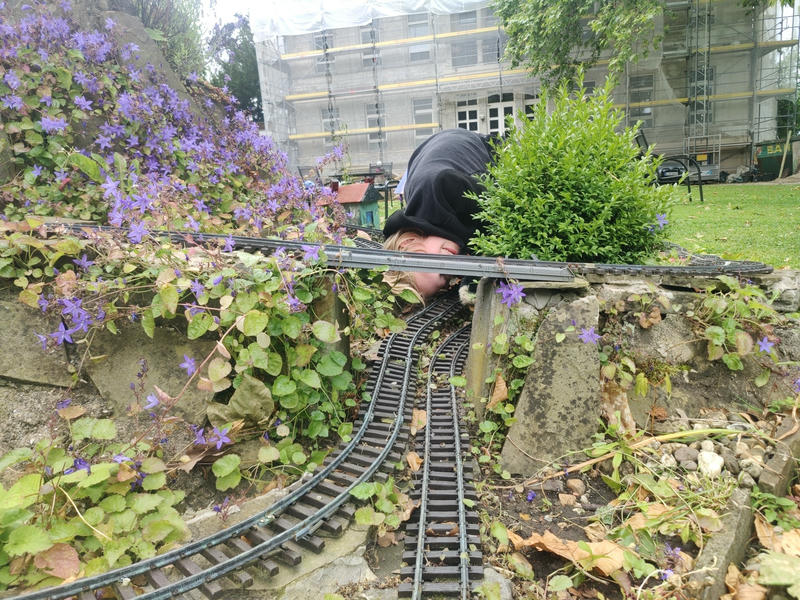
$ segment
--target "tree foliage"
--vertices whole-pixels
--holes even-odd
[[[609,75],[622,73],[626,64],[644,57],[660,43],[660,36],[655,36],[654,23],[666,10],[664,0],[495,0],[494,9],[509,37],[506,54],[514,66],[523,65],[542,80],[547,87],[554,88],[563,80],[574,80],[578,66],[588,68],[607,56]],[[742,5],[751,10],[759,11],[774,3],[792,7],[793,0],[740,0]]]
[[[215,70],[211,78],[212,83],[221,87],[226,86],[244,111],[257,123],[262,123],[263,119],[256,52],[248,18],[237,14],[235,21],[222,25],[216,24],[208,43],[208,51]]]

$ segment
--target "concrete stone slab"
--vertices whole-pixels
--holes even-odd
[[[759,490],[778,496],[786,495],[788,485],[794,474],[796,467],[796,460],[800,455],[800,431],[794,431],[794,421],[787,417],[782,423],[775,436],[779,440],[776,444],[774,455],[767,462],[758,480]]]
[[[599,373],[600,362],[596,345],[581,342],[575,333],[569,335],[560,343],[555,342],[555,335],[563,332],[574,322],[577,329],[593,327],[598,330],[599,304],[596,296],[587,296],[548,313],[538,329],[533,364],[529,369],[515,412],[516,421],[510,428],[501,456],[502,466],[513,473],[533,473],[546,463],[558,459],[568,453],[591,445],[591,438],[596,430],[596,420],[601,414],[601,389]]]
[[[47,317],[39,311],[15,301],[5,299],[8,295],[4,293],[4,299],[0,301],[0,330],[3,334],[0,338],[0,376],[19,381],[66,387],[73,381],[68,370],[69,365],[64,347],[60,346],[48,351],[43,350],[41,344],[35,334],[46,334],[57,330],[59,320],[54,317]]]
[[[325,594],[334,593],[340,586],[373,581],[377,578],[371,571],[363,555],[364,546],[360,546],[355,552],[350,552],[335,559],[323,568],[317,569],[304,577],[298,578],[284,588],[281,598],[287,600],[307,598],[322,598]]]
[[[190,341],[183,335],[170,329],[156,327],[153,340],[149,338],[138,324],[131,324],[120,327],[118,336],[105,330],[94,337],[91,354],[97,359],[87,361],[86,371],[100,393],[110,404],[115,414],[123,415],[134,398],[130,388],[131,382],[136,382],[141,358],[147,361],[146,389],[151,390],[154,384],[172,396],[179,394],[187,380],[187,373],[179,366],[185,355],[195,358],[198,363],[213,350],[215,342],[208,340],[198,340]],[[199,424],[205,420],[206,406],[213,396],[211,392],[198,390],[195,385],[190,385],[183,397],[174,407],[174,413],[191,423]]]

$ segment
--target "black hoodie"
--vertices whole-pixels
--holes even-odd
[[[453,129],[436,133],[420,145],[411,156],[409,160],[404,191],[407,204],[405,210],[396,211],[386,221],[383,231],[386,238],[399,231],[418,229],[426,234],[446,238],[458,244],[462,253],[466,251],[468,241],[479,227],[479,222],[473,217],[478,211],[477,201],[463,196],[469,191],[479,194],[482,188],[475,177],[485,172],[492,158],[492,150],[488,137],[462,129]]]

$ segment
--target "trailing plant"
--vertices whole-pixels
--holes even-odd
[[[634,142],[636,128],[621,128],[622,113],[612,107],[611,83],[589,95],[581,88],[573,93],[567,85],[562,85],[553,95],[544,97],[535,105],[531,116],[519,115],[520,123],[505,142],[498,144],[495,160],[481,180],[486,189],[478,199],[483,231],[471,240],[470,245],[479,254],[527,259],[535,256],[543,260],[625,263],[640,262],[654,256],[662,244],[666,231],[668,206],[677,200],[677,190],[670,186],[654,186],[657,163],[648,151],[643,157]]]

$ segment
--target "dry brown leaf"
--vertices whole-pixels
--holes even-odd
[[[70,420],[79,417],[85,413],[86,409],[79,405],[70,405],[57,411],[60,417],[66,420]]]
[[[667,419],[668,415],[667,410],[663,407],[657,406],[653,406],[649,413],[651,418],[656,421],[663,421]]]
[[[523,540],[524,547],[531,547],[553,553],[574,562],[584,561],[591,556],[588,552],[578,547],[578,543],[570,540],[562,540],[547,530],[544,534],[533,533],[529,538]],[[585,568],[591,567],[597,569],[607,576],[621,569],[623,565],[623,548],[608,539],[597,542],[587,542],[591,555],[596,557],[591,565],[585,565]]]
[[[508,390],[507,385],[501,373],[497,373],[495,380],[495,386],[491,398],[487,404],[486,409],[489,410],[493,409],[496,405],[507,400],[508,398]]]
[[[452,528],[448,531],[446,535],[449,536],[453,537],[458,536],[459,532],[459,527],[458,525],[454,523]]]
[[[417,453],[412,451],[413,452],[409,452],[406,458],[408,463],[410,467],[413,472],[417,472],[420,468],[424,461]]]
[[[774,530],[773,526],[768,523],[759,513],[755,513],[755,528],[758,539],[762,546],[766,549],[778,552],[782,552],[782,545],[780,539]]]
[[[394,545],[398,543],[395,536],[395,532],[391,531],[385,533],[382,535],[378,535],[376,539],[377,543],[380,547],[385,548]]]
[[[425,428],[427,421],[427,414],[425,410],[413,409],[410,430],[411,436],[416,435],[417,431]]]
[[[608,537],[608,533],[604,525],[598,521],[596,521],[588,525],[583,528],[586,535],[589,541],[596,542],[604,540]]]
[[[79,573],[81,564],[77,551],[67,543],[57,543],[48,549],[37,554],[34,558],[34,565],[39,569],[50,575],[63,579],[67,579],[75,576]]]
[[[743,583],[738,589],[734,597],[735,600],[766,600],[768,590],[760,585],[752,583]]]
[[[139,476],[138,472],[127,464],[125,463],[120,463],[118,471],[116,477],[118,482],[124,482],[135,478]]]
[[[524,541],[522,537],[518,534],[510,530],[507,530],[507,535],[510,542],[516,550],[521,550],[524,546]]]
[[[623,432],[627,432],[634,433],[637,429],[636,424],[631,412],[626,391],[622,388],[613,380],[604,380],[601,392],[601,406],[603,414],[607,419],[610,425],[614,424],[619,425]]]
[[[780,541],[783,553],[794,556],[800,557],[800,530],[796,529],[791,529],[784,532],[780,537]]]
[[[532,519],[531,518],[530,514],[524,513],[519,513],[519,517],[524,521],[529,521]]]
[[[729,564],[724,580],[726,586],[729,592],[734,593],[739,586],[742,579],[741,574],[739,570],[735,564]]]

